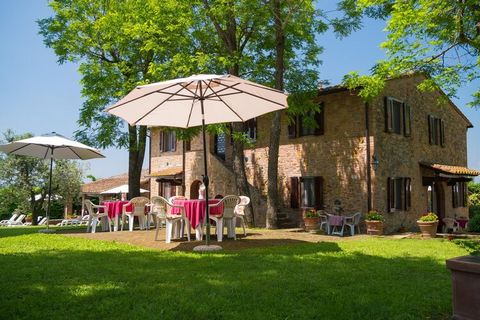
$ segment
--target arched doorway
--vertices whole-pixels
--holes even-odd
[[[194,180],[196,181],[193,181],[190,187],[190,199],[198,199],[199,197],[199,191],[200,185],[203,183],[199,180]]]

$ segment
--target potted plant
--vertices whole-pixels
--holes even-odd
[[[421,216],[417,223],[420,229],[423,238],[435,238],[437,231],[438,221],[438,217],[435,213],[431,212],[429,212]]]
[[[314,209],[309,209],[304,212],[303,219],[306,231],[314,232],[318,230],[319,228],[320,217],[318,212]]]
[[[377,211],[376,210],[372,210],[367,213],[365,221],[367,226],[367,234],[372,235],[381,235],[383,234],[384,222],[384,216]]]

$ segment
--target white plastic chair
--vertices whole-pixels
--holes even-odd
[[[160,228],[162,223],[165,223],[165,211],[164,205],[160,198],[163,198],[159,196],[153,196],[150,200],[150,208],[147,214],[147,222],[146,226],[149,231],[152,221],[155,225],[155,227],[157,227],[157,223],[161,222],[160,226]],[[163,218],[159,220],[157,218],[159,214],[164,217]]]
[[[358,212],[351,216],[345,217],[344,216],[343,224],[341,232],[343,236],[343,234],[345,226],[348,226],[350,229],[350,233],[352,237],[355,233],[355,226],[357,229],[359,235],[360,231],[359,224],[360,222],[361,214],[362,213]]]
[[[216,226],[217,240],[218,242],[222,242],[223,238],[223,228],[226,221],[227,223],[227,231],[228,235],[233,234],[234,239],[236,239],[235,230],[235,224],[234,226],[235,216],[234,211],[236,206],[240,203],[240,199],[237,195],[228,195],[215,204],[210,204],[209,207],[211,208],[223,205],[223,210],[222,214],[218,215],[214,215],[210,214],[210,219],[216,222]],[[231,227],[234,230],[230,230]]]
[[[177,196],[172,196],[168,198],[168,202],[173,203],[174,200],[186,200],[188,199],[184,196],[176,195]]]
[[[328,215],[324,212],[322,213],[321,213],[319,217],[320,217],[320,230],[325,230],[326,233],[329,234],[329,224]]]
[[[157,209],[157,224],[155,238],[155,242],[158,238],[158,233],[160,228],[161,222],[164,218],[166,225],[166,238],[165,242],[170,243],[172,238],[173,228],[175,223],[179,223],[183,222],[186,227],[188,241],[190,241],[190,223],[188,219],[185,214],[185,210],[184,206],[176,205],[173,204],[166,199],[159,196],[155,198]],[[176,208],[180,209],[180,214],[172,214],[172,208]]]
[[[460,228],[459,224],[455,219],[449,218],[443,218],[442,221],[444,223],[443,228],[443,232],[446,233],[447,233],[451,228],[452,232],[457,232]]]
[[[129,227],[129,231],[132,232],[134,224],[134,217],[137,216],[139,221],[139,226],[142,231],[145,226],[145,206],[151,201],[145,197],[136,197],[131,199],[128,203],[124,204],[122,208],[122,223],[121,230],[123,231],[124,226],[125,222],[125,218],[128,217]],[[131,205],[132,207],[132,211],[127,211],[127,207]]]
[[[97,225],[100,221],[100,218],[106,218],[108,222],[109,231],[111,232],[111,221],[109,217],[108,216],[108,209],[106,206],[93,204],[90,200],[85,200],[84,202],[86,210],[87,210],[88,214],[88,219],[86,233],[90,232],[90,231],[95,234]],[[103,209],[103,212],[100,212],[100,209]]]
[[[15,213],[15,211],[10,218],[5,220],[1,220],[0,223],[0,225],[8,225],[10,223],[15,221],[19,215],[19,213]]]
[[[239,196],[240,200],[240,202],[237,206],[236,204],[234,212],[236,218],[240,219],[242,227],[243,227],[244,236],[246,236],[246,230],[245,225],[246,227],[245,218],[245,214],[244,212],[245,208],[250,202],[251,201],[249,197],[245,196]]]
[[[47,221],[47,219],[48,218],[44,217],[38,222],[38,225],[45,225]]]
[[[24,225],[23,220],[24,220],[26,216],[25,214],[21,214],[13,221],[9,222],[6,226],[20,226]]]

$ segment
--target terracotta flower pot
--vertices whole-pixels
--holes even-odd
[[[306,231],[314,231],[319,230],[319,226],[320,218],[318,217],[314,217],[310,218],[304,217],[303,220],[304,220],[305,228]]]
[[[480,286],[478,285],[480,282],[480,256],[463,256],[450,259],[446,261],[447,268],[451,269],[452,277],[453,319],[471,320],[480,319]]]
[[[421,221],[417,221],[417,223],[420,229],[423,238],[435,238],[436,236],[437,231],[438,221],[426,221],[428,222]]]
[[[367,234],[372,235],[382,235],[384,226],[383,221],[369,220],[365,220],[367,227]]]

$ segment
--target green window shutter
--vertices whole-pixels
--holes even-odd
[[[162,131],[160,131],[159,136],[159,151],[162,152],[164,151],[164,132]]]
[[[434,134],[435,132],[435,118],[429,115],[428,116],[428,130],[429,140],[429,144],[434,144],[435,142]]]
[[[323,183],[323,177],[317,177],[319,176],[315,177],[315,199],[316,201],[315,206],[317,210],[320,210],[324,208],[324,201],[323,196],[324,192]]]
[[[296,138],[297,136],[297,130],[298,116],[295,116],[294,121],[288,125],[288,137],[291,138]]]

